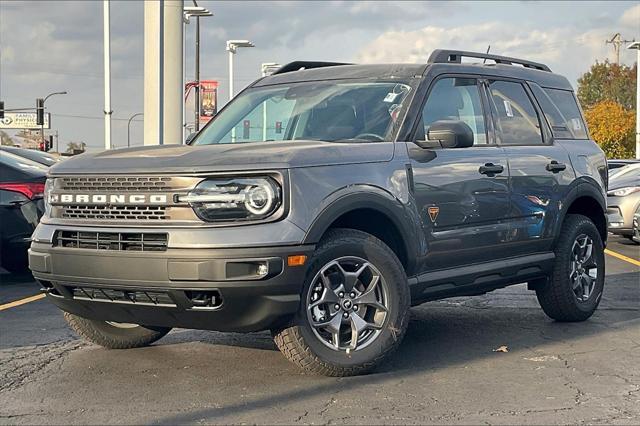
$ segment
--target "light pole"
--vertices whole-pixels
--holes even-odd
[[[129,118],[127,126],[127,146],[129,149],[130,145],[130,126],[133,119],[138,116],[142,116],[144,114],[142,113],[137,113],[135,114],[134,114]]]
[[[104,137],[105,149],[111,149],[111,116],[112,112],[111,107],[110,68],[110,0],[103,0],[103,37],[104,83]]]
[[[185,24],[189,23],[192,16],[196,18],[195,39],[195,64],[194,75],[195,73],[194,102],[195,107],[194,112],[195,119],[194,128],[195,132],[199,131],[200,109],[200,31],[200,17],[213,16],[213,13],[203,7],[195,6],[187,6],[183,8]],[[186,118],[184,125],[186,128]]]
[[[280,67],[280,64],[273,62],[267,63],[261,63],[261,69],[262,77],[269,75]],[[263,126],[263,141],[267,141],[267,99],[263,103],[263,120],[262,118]]]
[[[254,47],[254,44],[247,40],[228,40],[226,43],[226,49],[229,53],[229,100],[232,100],[234,95],[234,80],[233,71],[234,73],[233,64],[233,57],[236,52],[238,48],[245,47]]]
[[[640,160],[640,68],[640,42],[634,42],[627,46],[627,49],[634,49],[637,51],[636,74],[636,123],[635,146],[635,158]]]
[[[54,92],[47,95],[43,100],[42,106],[43,111],[43,115],[44,113],[45,104],[48,98],[55,95],[65,95],[69,92],[65,91],[61,91],[59,92]],[[44,117],[41,126],[41,141],[44,147],[45,145],[44,132]]]

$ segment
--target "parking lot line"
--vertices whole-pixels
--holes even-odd
[[[45,297],[45,294],[39,294],[32,296],[11,302],[6,304],[0,305],[0,311],[8,309],[15,307],[35,301],[39,300]]]
[[[608,249],[605,249],[605,253],[609,255],[632,264],[636,266],[640,266],[640,261],[626,256],[624,255]]]

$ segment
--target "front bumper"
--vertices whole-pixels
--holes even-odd
[[[607,209],[608,231],[615,234],[629,236],[633,235],[633,217],[640,207],[640,193],[635,193],[624,197],[609,196],[607,199]]]
[[[287,260],[288,255],[311,255],[315,247],[307,245],[233,249],[229,248],[203,249],[170,248],[161,252],[144,252],[55,247],[51,243],[33,242],[29,254],[29,262],[34,276],[41,284],[49,299],[62,310],[92,319],[145,325],[243,332],[258,331],[275,327],[290,318],[298,309],[307,266],[288,267]],[[268,264],[268,271],[265,276],[245,274],[246,264]]]

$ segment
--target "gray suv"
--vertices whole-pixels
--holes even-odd
[[[411,306],[447,297],[476,295],[526,281],[548,316],[559,321],[583,321],[590,317],[602,299],[605,267],[607,162],[601,150],[590,138],[570,83],[543,64],[513,58],[469,52],[437,50],[425,64],[361,65],[296,61],[255,82],[228,104],[188,145],[152,146],[81,155],[52,167],[46,186],[46,214],[34,234],[29,257],[31,269],[50,301],[62,309],[71,327],[86,339],[109,348],[132,348],[151,344],[175,327],[240,332],[270,330],[284,355],[307,372],[343,377],[369,371],[399,346],[405,332]],[[480,64],[467,63],[467,58],[479,59]]]

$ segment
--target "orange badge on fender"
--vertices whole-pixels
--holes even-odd
[[[439,213],[439,207],[433,206],[432,206],[428,208],[428,213],[430,218],[432,222],[435,222]]]

